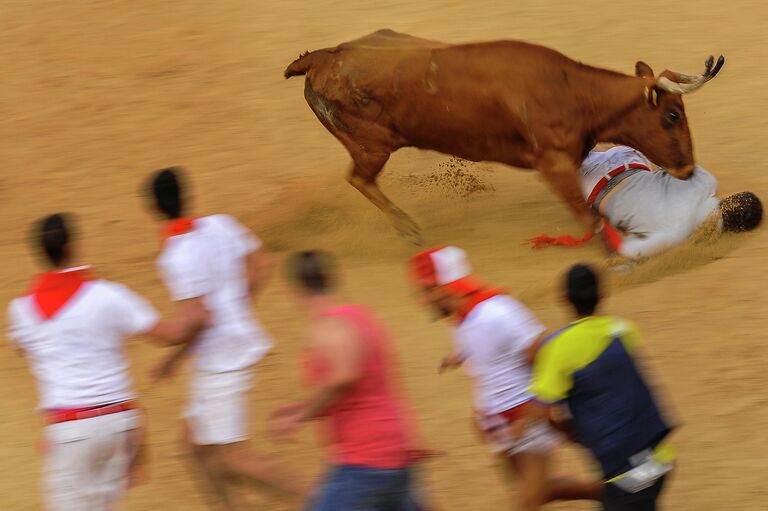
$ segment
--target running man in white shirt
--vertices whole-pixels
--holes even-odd
[[[441,361],[439,372],[464,365],[474,383],[476,423],[492,452],[503,457],[521,480],[521,510],[535,511],[545,503],[557,500],[599,500],[601,492],[600,482],[585,483],[565,478],[550,478],[548,465],[551,451],[558,445],[560,439],[557,433],[543,423],[522,432],[526,411],[532,397],[528,391],[531,379],[531,363],[546,329],[524,305],[502,291],[488,287],[474,278],[464,250],[447,245],[416,254],[409,262],[410,276],[422,292],[426,305],[436,310],[440,317],[452,317],[457,323],[454,332],[455,350]]]
[[[582,164],[580,172],[583,194],[589,205],[598,212],[623,234],[615,240],[614,250],[625,257],[636,258],[651,256],[684,242],[698,229],[710,220],[718,222],[718,226],[724,231],[741,232],[755,229],[762,220],[762,204],[752,192],[741,192],[720,200],[716,197],[718,181],[702,166],[697,166],[691,178],[684,180],[675,179],[664,171],[651,171],[652,165],[642,153],[625,146],[617,146],[605,151],[591,151]]]
[[[189,315],[186,319],[160,320],[154,309],[143,299],[122,285],[92,277],[88,266],[72,266],[78,257],[70,226],[65,216],[57,214],[43,220],[34,236],[52,270],[37,277],[28,293],[10,302],[8,335],[23,356],[27,357],[38,384],[41,411],[44,419],[46,509],[57,511],[104,511],[110,509],[125,489],[134,482],[141,463],[141,413],[128,370],[129,364],[123,352],[126,336],[149,335],[164,344],[180,343],[196,334],[206,320],[203,315]]]
[[[251,302],[267,278],[269,257],[260,250],[260,241],[246,228],[230,216],[221,214],[194,218],[185,216],[185,195],[181,185],[181,169],[170,168],[156,172],[151,181],[151,192],[154,208],[165,218],[165,239],[162,253],[158,260],[159,271],[173,299],[194,316],[203,310],[210,312],[209,325],[193,342],[170,355],[158,371],[159,376],[170,374],[187,353],[195,352],[197,367],[191,379],[190,399],[185,414],[188,441],[222,509],[240,509],[230,488],[235,478],[264,484],[295,497],[302,495],[306,489],[296,476],[284,470],[268,457],[256,453],[248,447],[247,406],[254,365],[262,359],[272,346],[272,342],[251,312]]]

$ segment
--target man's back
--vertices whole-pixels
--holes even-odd
[[[249,253],[259,249],[260,243],[248,230],[229,215],[211,215],[194,220],[191,230],[166,239],[164,250],[158,261],[159,269],[174,301],[202,298],[211,315],[210,325],[200,336],[197,347],[198,365],[201,369],[218,372],[242,369],[258,361],[271,348],[271,343],[251,313],[246,264],[246,258]]]
[[[715,211],[719,203],[715,195],[717,191],[717,180],[704,168],[697,166],[692,176],[687,181],[679,180],[664,172],[640,172],[628,179],[626,184],[607,200],[605,211],[613,224],[629,233],[639,235],[648,235],[659,232],[678,233],[685,239]]]
[[[616,146],[604,151],[590,151],[582,163],[580,170],[580,180],[584,199],[587,200],[595,187],[602,178],[615,169],[620,168],[624,165],[634,163],[643,165],[651,169],[652,165],[643,154],[632,148],[625,146]]]
[[[601,497],[603,510],[654,511],[668,473],[674,466],[675,453],[667,438],[672,428],[664,419],[658,405],[637,364],[640,335],[634,325],[617,317],[596,315],[602,294],[599,276],[589,265],[577,264],[569,269],[564,278],[564,295],[572,307],[577,319],[545,340],[536,356],[531,391],[536,397],[530,413],[539,420],[548,420],[573,433],[576,440],[591,452],[601,467],[604,483]]]
[[[688,180],[679,180],[662,171],[633,170],[631,175],[616,173],[612,179],[609,172],[621,169],[623,165],[650,165],[645,157],[636,150],[621,145],[604,152],[592,151],[583,162],[580,173],[583,195],[588,200],[602,178],[605,190],[616,189],[606,195],[600,209],[611,224],[625,233],[620,251],[623,256],[639,257],[652,255],[672,246],[682,243],[716,211],[719,201],[716,197],[717,181],[705,168],[698,166]]]
[[[528,392],[531,371],[525,352],[531,345],[546,329],[524,305],[508,295],[496,295],[476,305],[456,329],[456,337],[459,350],[466,358],[465,364],[474,381],[476,404],[480,411],[489,415],[501,413],[525,402],[531,398]]]
[[[639,334],[633,326],[622,320],[608,316],[591,316],[573,323],[550,338],[537,356],[532,389],[538,398],[548,402],[566,401],[573,417],[573,430],[581,442],[592,451],[600,463],[607,478],[613,477],[631,468],[629,458],[645,449],[654,449],[671,430],[661,416],[653,397],[637,367],[634,356],[639,340]]]
[[[34,292],[13,300],[9,306],[10,336],[31,360],[32,368],[39,383],[41,409],[79,408],[123,401],[134,398],[127,361],[123,354],[123,344],[126,336],[147,331],[158,319],[156,313],[145,301],[121,285],[102,280],[93,280],[84,283],[72,297],[53,315],[47,318],[42,315]]]

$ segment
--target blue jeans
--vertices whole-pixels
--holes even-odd
[[[396,469],[380,469],[349,465],[335,467],[329,472],[314,501],[310,506],[309,511],[418,511],[419,507],[414,500],[414,493],[412,487],[412,472],[410,468]]]

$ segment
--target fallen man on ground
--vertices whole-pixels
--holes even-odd
[[[755,194],[747,191],[736,193],[721,200],[716,196],[718,183],[715,177],[698,164],[688,180],[675,179],[663,169],[654,170],[649,160],[641,152],[625,146],[617,146],[604,151],[592,150],[581,164],[580,175],[582,191],[588,205],[601,215],[609,226],[610,235],[604,237],[609,249],[617,254],[634,259],[652,256],[686,241],[697,230],[710,222],[715,222],[718,230],[734,232],[743,232],[755,229],[762,220],[763,210],[761,202]],[[564,236],[553,238],[543,236],[532,240],[535,248],[556,245],[576,246],[586,241]]]

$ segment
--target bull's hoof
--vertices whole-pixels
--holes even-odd
[[[410,219],[399,219],[395,222],[394,226],[401,238],[410,243],[419,246],[424,245],[425,241],[420,228]]]
[[[405,233],[398,231],[399,236],[409,243],[418,246],[424,246],[425,242],[424,238],[421,233]]]

